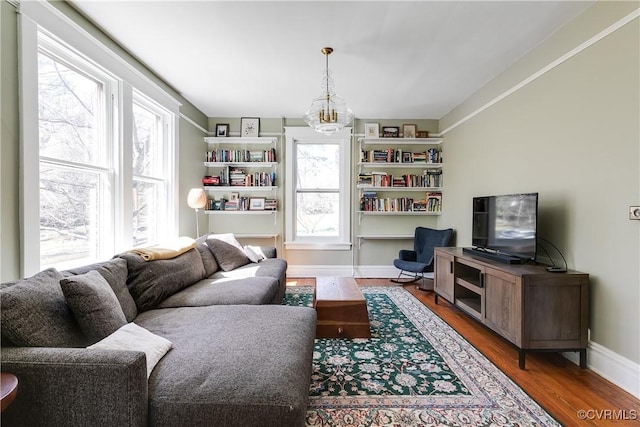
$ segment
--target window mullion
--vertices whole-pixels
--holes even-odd
[[[133,155],[132,141],[133,129],[133,89],[130,84],[123,82],[120,85],[120,101],[118,104],[120,110],[118,116],[120,123],[118,135],[120,139],[120,154],[116,157],[118,161],[117,167],[119,171],[118,184],[117,213],[116,232],[117,230],[116,251],[120,251],[125,250],[133,246],[133,173],[133,165],[131,160]]]

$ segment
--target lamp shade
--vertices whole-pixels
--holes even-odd
[[[207,197],[204,190],[201,188],[194,188],[189,191],[187,201],[189,207],[195,209],[200,209],[205,207],[207,202]]]

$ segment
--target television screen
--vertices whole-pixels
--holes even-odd
[[[472,245],[479,248],[493,250],[520,258],[524,260],[535,259],[536,251],[537,215],[538,193],[529,193],[494,196],[474,197],[473,202]]]

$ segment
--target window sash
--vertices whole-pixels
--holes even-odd
[[[88,167],[80,168],[57,162],[40,160],[40,184],[39,230],[40,238],[40,268],[55,267],[62,269],[87,263],[97,259],[109,257],[112,253],[113,246],[108,244],[104,237],[112,234],[111,211],[111,174],[105,169]],[[46,184],[54,179],[50,186]]]
[[[118,85],[109,75],[91,64],[79,55],[40,31],[38,35],[37,55],[38,67],[37,75],[38,117],[39,188],[38,193],[39,242],[38,265],[39,269],[53,266],[62,269],[88,263],[111,256],[115,247],[112,239],[114,227],[114,191],[113,146],[116,142],[108,130],[113,128],[112,89]],[[54,66],[58,63],[62,73],[52,79],[40,79],[42,71],[47,71],[47,62]],[[55,143],[48,149],[42,147],[43,139],[48,137],[67,139],[76,145],[64,148],[64,143]],[[95,85],[94,93],[83,94],[82,90],[77,91],[73,84]],[[48,82],[60,83],[62,91],[48,92],[45,87]],[[52,115],[43,116],[41,112],[46,102]],[[49,133],[43,132],[47,123],[56,127]],[[75,155],[83,147],[86,154]],[[50,179],[57,180],[54,185],[47,185]],[[81,98],[85,94],[90,98]]]

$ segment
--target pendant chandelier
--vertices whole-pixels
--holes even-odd
[[[328,135],[330,135],[342,129],[352,121],[354,117],[353,112],[347,106],[343,98],[335,93],[333,81],[328,66],[328,56],[333,52],[333,48],[329,47],[325,47],[320,50],[325,56],[326,64],[322,86],[323,93],[312,101],[311,108],[304,114],[304,121],[311,127],[318,132]]]

